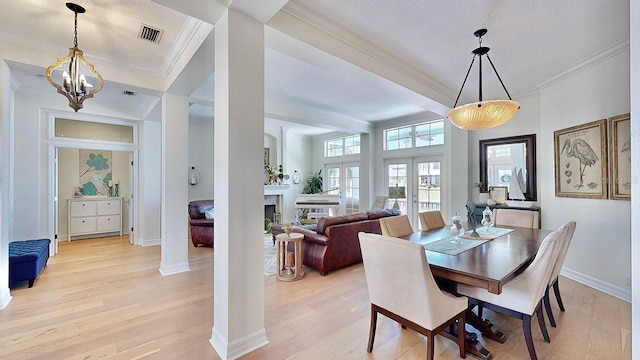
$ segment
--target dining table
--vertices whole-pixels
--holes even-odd
[[[425,246],[426,256],[432,273],[437,282],[443,289],[455,294],[456,284],[464,284],[483,288],[494,294],[500,294],[503,286],[523,271],[535,257],[539,247],[543,240],[553,230],[524,228],[505,226],[479,231],[480,237],[475,238],[469,235],[470,231],[460,234],[452,234],[451,229],[447,226],[442,228],[416,232],[400,238]],[[469,308],[466,314],[466,324],[475,327],[483,336],[502,343],[506,342],[506,336],[494,327],[489,321],[482,319]],[[477,339],[476,333],[467,333],[467,352],[483,360],[492,360],[492,355]],[[457,243],[465,243],[467,247],[474,246],[457,254],[445,253],[439,251],[429,250],[429,243],[437,243],[450,243],[454,248]],[[453,326],[445,335],[456,341],[457,335]],[[469,225],[464,224],[468,231]],[[477,244],[472,243],[477,240]]]

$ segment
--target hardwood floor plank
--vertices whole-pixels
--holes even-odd
[[[160,248],[131,246],[125,236],[61,242],[59,255],[53,256],[32,289],[25,283],[12,290],[13,301],[0,314],[0,359],[105,359],[114,360],[127,359],[164,360],[171,359],[220,360],[209,342],[213,323],[213,248],[189,247],[190,271],[165,277],[159,273]],[[265,322],[269,344],[241,358],[245,360],[383,359],[422,360],[426,357],[426,338],[411,330],[403,329],[395,322],[380,315],[373,353],[367,353],[370,308],[363,266],[359,264],[322,276],[314,270],[305,268],[305,278],[295,282],[276,281],[275,276],[265,277]],[[532,328],[536,350],[540,359],[631,359],[631,308],[630,304],[570,280],[560,277],[561,291],[567,311],[561,313],[552,297],[552,308],[559,327],[548,328],[552,343],[544,343],[535,317]],[[485,314],[508,338],[504,344],[480,339],[497,359],[528,359],[520,321],[485,309]],[[435,337],[435,359],[458,359],[457,344],[447,339]]]

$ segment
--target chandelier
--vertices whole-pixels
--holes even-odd
[[[490,47],[482,47],[482,36],[487,33],[487,29],[481,29],[474,32],[474,35],[479,38],[479,47],[472,51],[473,58],[453,108],[447,115],[451,122],[457,127],[462,129],[473,130],[492,128],[503,124],[509,121],[515,114],[520,107],[517,101],[512,100],[505,86],[488,54]],[[509,99],[482,101],[482,56],[486,55],[496,75],[507,95]],[[479,101],[463,105],[456,107],[459,99],[476,57],[479,57]]]
[[[101,75],[95,70],[93,65],[86,61],[83,56],[83,51],[78,48],[77,39],[77,23],[78,13],[85,13],[85,9],[81,6],[73,3],[66,3],[67,8],[74,12],[75,16],[74,35],[74,47],[70,48],[67,56],[62,58],[58,58],[55,64],[50,65],[46,70],[46,77],[50,84],[56,88],[58,93],[62,94],[68,99],[70,107],[77,111],[83,107],[83,101],[94,96],[94,94],[100,91],[103,86],[103,80]],[[97,78],[98,83],[95,87],[89,82],[84,74],[88,72]],[[53,72],[58,68],[63,68],[62,74],[60,71]]]

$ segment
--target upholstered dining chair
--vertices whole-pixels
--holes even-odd
[[[395,216],[380,218],[380,223],[381,231],[382,235],[393,237],[400,237],[412,234],[414,232],[407,215],[401,215],[399,216]]]
[[[387,236],[360,232],[359,237],[371,307],[371,320],[367,351],[372,353],[376,329],[378,312],[379,313],[397,322],[404,328],[409,328],[422,334],[427,337],[427,360],[434,358],[434,336],[458,322],[457,331],[458,335],[459,355],[462,359],[466,357],[464,324],[467,299],[463,297],[456,297],[439,289],[431,273],[424,248],[418,244]]]
[[[434,211],[428,211],[419,213],[419,217],[422,231],[439,228],[445,227],[446,224],[440,211],[436,210]]]
[[[493,209],[494,217],[494,226],[509,226],[539,229],[539,212],[535,211],[527,210],[501,209]]]
[[[554,266],[551,275],[548,286],[545,292],[544,299],[544,304],[551,327],[556,327],[556,323],[552,311],[550,303],[549,290],[553,288],[558,305],[561,311],[565,311],[565,309],[560,294],[558,279],[559,274],[563,265],[566,255],[576,227],[576,221],[570,221],[561,225],[557,230],[561,232],[563,235],[560,245],[560,249]]]
[[[531,316],[536,313],[543,337],[546,342],[550,342],[542,311],[542,299],[549,283],[549,278],[558,255],[562,233],[555,230],[544,238],[533,261],[522,273],[504,285],[500,294],[489,293],[486,289],[460,284],[459,283],[457,292],[468,297],[469,308],[478,305],[522,320],[523,330],[526,344],[531,360],[537,360],[531,332]]]

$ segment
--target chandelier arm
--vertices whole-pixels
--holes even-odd
[[[455,103],[453,107],[454,108],[456,107],[466,82],[473,65],[475,60],[475,54],[474,56],[464,79],[462,86],[456,99]]]
[[[512,99],[502,80],[495,67],[487,52],[487,54],[486,55],[495,73],[507,95],[510,101]]]

